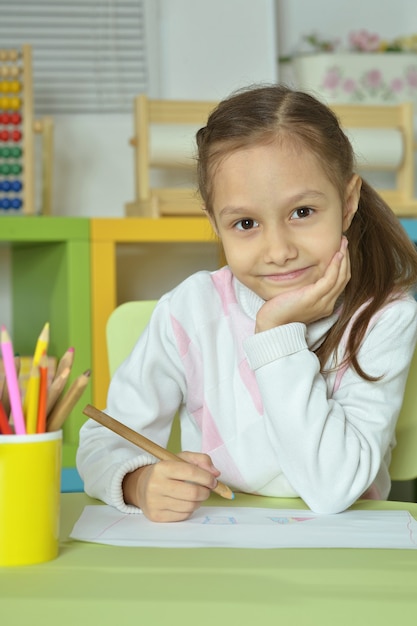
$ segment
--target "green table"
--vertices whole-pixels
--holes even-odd
[[[177,549],[131,548],[76,542],[67,537],[85,505],[98,503],[83,494],[63,494],[60,555],[56,560],[38,566],[0,569],[0,602],[2,623],[12,626],[31,624],[70,626],[94,623],[98,626],[112,626],[123,623],[158,626],[163,624],[261,626],[268,624],[299,626],[394,625],[396,620],[414,624],[417,614],[417,552],[412,550],[325,549]],[[305,508],[301,500],[282,500],[238,494],[234,503],[226,502],[227,506],[255,506],[277,508]],[[353,507],[364,509],[407,509],[417,518],[417,504],[363,501]],[[213,495],[210,504],[221,506],[225,501]]]

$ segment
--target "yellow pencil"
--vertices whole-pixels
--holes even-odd
[[[74,380],[67,393],[61,398],[60,398],[51,412],[47,422],[47,431],[55,431],[61,429],[65,421],[84,391],[90,379],[91,372],[88,370]]]
[[[91,405],[87,405],[83,410],[84,414],[98,422],[102,425],[108,428],[120,436],[148,452],[160,460],[171,460],[183,462],[188,462],[180,457],[162,447],[118,421],[106,414]],[[217,485],[213,490],[217,494],[227,499],[234,499],[234,494],[228,486],[218,480]]]
[[[27,401],[25,403],[26,428],[28,434],[35,434],[37,429],[38,413],[39,389],[40,383],[40,379],[39,366],[33,363],[32,366],[26,394]]]
[[[49,343],[49,322],[46,322],[39,336],[36,344],[34,356],[33,361],[35,365],[39,365],[42,354],[47,352]]]
[[[49,323],[47,322],[44,326],[39,336],[37,341],[33,358],[33,365],[39,366],[42,355],[47,352],[49,341]],[[30,375],[26,394],[23,403],[23,409],[26,416],[29,414],[29,404],[33,409],[33,402],[31,396],[32,393],[36,393],[36,385],[38,388],[36,403],[39,396],[39,382],[30,382],[31,377]],[[36,432],[36,426],[35,430],[30,432]]]

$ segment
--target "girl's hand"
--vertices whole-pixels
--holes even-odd
[[[158,522],[169,522],[186,520],[210,496],[211,490],[217,486],[216,478],[221,474],[213,465],[209,456],[201,453],[184,452],[179,454],[187,463],[172,461],[161,461],[155,464],[142,467],[125,476],[122,486],[125,502],[140,507],[148,519]]]
[[[347,249],[348,243],[346,237],[342,237],[340,249],[335,254],[322,277],[314,283],[298,289],[281,294],[267,301],[259,310],[256,321],[256,332],[261,332],[285,324],[296,322],[308,324],[328,316],[332,314],[337,299],[343,292],[350,279],[350,261]]]

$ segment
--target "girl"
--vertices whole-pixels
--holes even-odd
[[[189,463],[158,461],[91,420],[82,427],[77,462],[87,493],[130,513],[141,511],[152,521],[183,521],[207,499],[219,476],[235,490],[278,497],[301,497],[312,510],[323,513],[341,512],[361,497],[386,499],[390,491],[389,463],[408,370],[417,337],[416,303],[409,293],[417,279],[417,253],[392,212],[372,188],[355,173],[352,149],[334,114],[314,97],[279,86],[266,86],[241,91],[220,103],[197,134],[199,188],[207,215],[223,246],[228,265],[215,272],[198,272],[161,298],[148,326],[133,351],[114,376],[109,389],[107,409],[109,414],[165,447],[173,418],[179,409],[182,437],[183,456]]]

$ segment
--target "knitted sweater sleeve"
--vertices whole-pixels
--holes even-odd
[[[393,440],[396,422],[401,406],[405,384],[417,336],[417,304],[411,299],[393,302],[380,312],[375,322],[370,324],[359,354],[359,362],[364,371],[371,376],[381,378],[375,381],[364,380],[351,368],[347,369],[337,390],[333,394],[320,370],[318,358],[307,346],[305,325],[301,324],[289,324],[249,337],[245,343],[245,351],[250,364],[255,373],[263,401],[268,435],[284,473],[290,483],[312,510],[321,513],[335,513],[345,510],[373,484]]]
[[[163,446],[168,442],[173,418],[185,394],[185,386],[181,363],[173,336],[167,299],[161,299],[154,312],[148,326],[142,334],[129,357],[122,363],[112,378],[108,392],[106,412],[126,425]],[[122,482],[125,475],[142,466],[156,462],[156,459],[102,426],[90,419],[80,429],[80,441],[77,453],[77,466],[84,483],[86,493],[116,507],[123,512],[136,513],[140,510],[124,502],[122,491]]]

